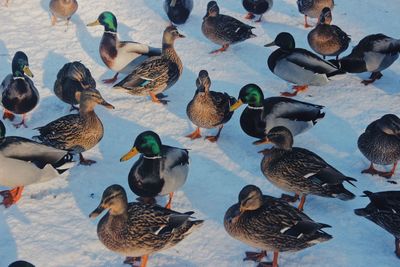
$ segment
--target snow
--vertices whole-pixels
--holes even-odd
[[[183,136],[195,129],[186,116],[185,110],[195,91],[195,80],[200,69],[208,69],[212,82],[212,90],[225,91],[236,97],[241,87],[248,83],[256,83],[264,89],[265,98],[290,89],[289,85],[271,73],[266,66],[267,57],[275,48],[264,48],[264,44],[271,42],[280,31],[290,31],[294,36],[298,46],[309,49],[306,39],[309,29],[303,29],[303,18],[298,12],[295,0],[275,1],[273,8],[265,17],[261,24],[251,22],[258,37],[231,47],[224,54],[212,55],[207,53],[219,47],[203,37],[200,27],[208,0],[196,0],[192,14],[186,24],[177,27],[188,38],[177,40],[176,49],[184,65],[183,76],[167,93],[171,101],[167,107],[151,103],[148,98],[130,96],[101,83],[101,79],[108,78],[114,74],[102,64],[97,48],[104,28],[84,26],[106,10],[112,11],[118,18],[118,30],[121,40],[134,40],[160,47],[162,33],[168,22],[162,8],[162,1],[131,0],[107,1],[82,0],[66,32],[63,21],[51,28],[48,10],[48,0],[11,0],[8,8],[1,6],[0,79],[10,73],[11,58],[20,49],[28,55],[31,69],[35,76],[33,80],[41,95],[40,105],[28,115],[28,129],[15,129],[6,121],[8,134],[30,137],[38,133],[32,129],[69,113],[69,106],[60,101],[53,93],[53,86],[58,70],[69,61],[79,60],[90,69],[104,98],[117,108],[111,111],[99,106],[96,110],[105,127],[105,135],[99,145],[84,154],[89,158],[97,160],[97,164],[89,167],[78,165],[60,177],[49,182],[26,187],[19,203],[8,209],[0,208],[0,266],[5,266],[18,259],[25,259],[39,266],[122,266],[123,257],[108,250],[99,242],[96,233],[97,220],[89,220],[88,215],[99,203],[102,192],[108,186],[115,183],[123,185],[127,190],[129,200],[134,201],[135,197],[128,187],[127,175],[135,159],[120,164],[119,158],[130,149],[136,136],[149,128],[159,133],[164,143],[190,149],[191,162],[188,181],[175,195],[172,208],[178,211],[195,211],[196,218],[207,220],[202,227],[172,249],[152,255],[147,266],[255,266],[254,262],[243,262],[244,251],[254,249],[228,236],[223,227],[223,217],[226,209],[236,202],[240,189],[247,184],[256,184],[267,194],[279,197],[282,192],[267,181],[260,171],[261,154],[255,153],[262,149],[251,144],[254,140],[243,133],[239,126],[240,108],[225,127],[217,144],[200,139],[192,141]],[[324,105],[327,115],[313,129],[295,138],[295,145],[314,151],[347,175],[358,179],[357,188],[345,186],[358,196],[364,191],[399,190],[399,185],[389,184],[384,179],[359,173],[370,164],[357,149],[356,140],[370,122],[387,113],[400,114],[399,99],[400,61],[383,72],[383,78],[372,85],[364,86],[359,82],[370,74],[337,76],[327,86],[311,88],[296,99]],[[353,214],[353,209],[363,207],[369,200],[360,197],[346,202],[340,200],[309,196],[304,211],[317,221],[333,225],[327,232],[333,235],[334,239],[296,253],[281,253],[279,260],[280,266],[398,266],[399,262],[394,253],[393,237],[372,223]],[[380,32],[398,38],[400,5],[397,0],[375,1],[371,0],[351,1],[338,0],[333,11],[334,23],[351,35],[353,46],[366,35]],[[218,0],[222,12],[243,20],[244,12],[240,1]],[[158,198],[159,203],[164,204],[167,198]],[[216,130],[202,131],[213,134]],[[399,173],[392,179],[399,180]]]

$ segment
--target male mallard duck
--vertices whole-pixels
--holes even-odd
[[[188,18],[193,8],[193,0],[165,0],[164,3],[163,8],[171,22],[175,24],[184,24]]]
[[[277,126],[284,126],[290,130],[293,135],[299,134],[307,130],[316,124],[318,120],[324,118],[325,113],[320,111],[324,108],[324,106],[298,101],[290,98],[280,97],[272,97],[264,99],[263,93],[260,87],[255,84],[247,84],[240,90],[239,99],[235,104],[231,106],[231,110],[235,110],[243,104],[249,104],[242,113],[240,119],[240,124],[243,131],[250,136],[261,139],[261,140],[254,142],[257,144],[263,142],[268,132],[273,128]]]
[[[35,108],[39,101],[39,93],[31,79],[26,76],[34,77],[29,68],[28,58],[24,52],[18,51],[14,56],[12,63],[12,74],[7,75],[0,85],[0,101],[5,109],[4,112],[3,119],[8,119],[12,121],[14,118],[14,114],[22,114],[23,118],[21,122],[17,124],[13,125],[18,128],[22,125],[26,128],[25,119],[25,114],[29,112]]]
[[[324,85],[328,83],[328,78],[335,75],[345,73],[340,70],[333,64],[324,60],[315,54],[307,50],[300,48],[295,48],[295,41],[292,35],[286,32],[278,34],[274,42],[265,45],[265,47],[276,46],[280,48],[276,50],[268,57],[268,67],[277,76],[286,81],[287,81],[297,85],[293,86],[294,92],[292,93],[286,92],[281,94],[290,97],[297,95],[297,93],[307,90],[309,85],[320,86]]]
[[[10,264],[8,267],[35,267],[34,265],[28,262],[21,260],[17,261],[16,261]]]
[[[397,164],[400,159],[400,118],[393,114],[387,114],[368,125],[364,133],[362,133],[358,139],[358,147],[362,153],[371,163],[369,168],[362,171],[362,173],[368,173],[373,175],[377,174],[380,176],[387,178],[391,178],[395,171]],[[390,172],[385,172],[379,171],[374,168],[374,164],[386,165],[393,164],[393,166]]]
[[[84,159],[82,152],[87,151],[99,143],[103,136],[104,130],[102,123],[93,110],[97,104],[102,105],[109,109],[114,109],[114,106],[105,101],[98,90],[92,88],[89,90],[84,90],[81,94],[80,101],[79,114],[70,114],[53,121],[44,126],[36,128],[41,134],[33,137],[36,139],[47,145],[57,148],[71,151],[75,154],[79,153],[80,159],[80,163],[83,165],[90,165],[96,162],[88,159]]]
[[[252,185],[248,185],[243,188],[239,194],[239,201],[228,209],[225,214],[224,221],[225,228],[229,235],[236,239],[256,248],[262,249],[262,253],[246,252],[246,260],[251,260],[259,262],[266,256],[266,251],[274,251],[273,263],[261,263],[257,266],[267,266],[278,267],[278,253],[288,251],[295,252],[312,246],[316,244],[330,240],[333,237],[320,229],[330,227],[329,225],[315,222],[305,214],[290,205],[286,202],[272,196],[262,195],[261,190],[256,186]]]
[[[97,226],[97,234],[100,241],[110,250],[118,253],[127,256],[125,263],[133,265],[138,257],[142,257],[140,267],[145,267],[148,259],[148,255],[172,247],[181,241],[193,231],[203,224],[203,220],[197,220],[193,221],[189,219],[194,212],[179,213],[156,205],[147,204],[134,202],[128,203],[126,193],[123,187],[119,185],[110,185],[104,192],[99,206],[88,216],[91,218],[96,218],[106,209],[108,210],[105,216],[102,217]]]
[[[158,99],[164,97],[161,93],[175,84],[181,76],[183,69],[182,63],[174,48],[174,43],[176,39],[185,37],[184,35],[180,34],[175,26],[171,25],[166,28],[163,34],[162,45],[162,52],[161,56],[153,57],[148,59],[143,62],[130,74],[116,85],[113,88],[122,89],[133,95],[142,95],[140,96],[150,95],[153,102],[165,104],[169,101]],[[159,93],[160,97],[157,96]]]
[[[126,161],[139,153],[142,154],[132,167],[128,176],[128,182],[131,189],[135,194],[143,198],[144,202],[149,203],[154,202],[154,197],[160,195],[165,195],[169,194],[169,200],[166,207],[171,208],[173,192],[180,188],[185,182],[187,178],[189,169],[189,152],[185,149],[163,145],[160,138],[155,132],[149,131],[145,131],[137,136],[132,149],[119,160]]]
[[[343,182],[347,182],[354,186],[352,182],[358,180],[344,175],[326,162],[320,157],[309,150],[297,147],[293,147],[293,137],[290,131],[286,127],[279,126],[272,129],[267,135],[267,141],[264,143],[274,143],[274,148],[263,150],[264,156],[261,162],[261,170],[267,179],[276,186],[288,192],[295,192],[294,202],[298,199],[299,195],[302,195],[298,210],[303,210],[304,203],[307,193],[324,197],[337,198],[344,200],[351,200],[356,196],[343,186]]]
[[[49,8],[51,13],[51,24],[54,26],[56,24],[57,18],[68,21],[67,22],[67,26],[73,14],[77,11],[78,7],[78,4],[76,0],[51,0],[49,4]]]
[[[59,71],[54,86],[54,91],[57,97],[62,100],[62,101],[71,105],[71,110],[79,110],[75,105],[79,104],[80,95],[83,90],[96,88],[96,83],[89,70],[81,62],[76,61],[69,63],[65,64]]]
[[[187,115],[192,122],[198,127],[193,133],[185,136],[192,139],[201,138],[200,127],[209,129],[217,127],[219,128],[218,133],[214,136],[208,136],[205,138],[212,142],[216,142],[218,139],[224,124],[230,120],[234,112],[230,110],[230,106],[236,102],[235,98],[230,96],[226,93],[215,92],[209,90],[211,83],[207,70],[201,70],[196,81],[197,90],[192,100],[188,104],[186,110]]]
[[[365,86],[379,79],[383,76],[381,72],[392,65],[394,61],[398,59],[400,51],[400,39],[395,39],[382,34],[376,34],[372,35],[369,35],[364,38],[355,46],[350,54],[338,60],[329,60],[343,70],[350,73],[372,72],[371,73],[370,79],[361,81]]]
[[[22,137],[12,136],[5,137],[6,129],[2,121],[0,121],[0,186],[14,187],[13,189],[0,192],[0,195],[4,197],[2,204],[8,207],[17,202],[20,198],[24,187],[31,184],[45,182],[56,177],[71,167],[73,165],[67,163],[72,162],[72,156],[66,151],[46,146]]]
[[[222,46],[221,48],[213,51],[210,53],[216,53],[226,51],[231,44],[235,44],[257,36],[251,32],[254,27],[253,27],[242,22],[232,17],[227,15],[223,15],[219,13],[219,7],[215,1],[210,1],[207,6],[207,14],[203,17],[202,30],[203,34],[211,41]]]
[[[258,20],[255,21],[257,22],[261,22],[261,21],[263,14],[267,12],[272,8],[273,4],[273,0],[242,0],[242,4],[248,13],[245,18],[248,19],[252,19],[256,16],[254,14],[258,15],[260,16]]]
[[[141,63],[148,58],[153,56],[157,56],[161,54],[161,50],[157,48],[154,48],[144,44],[130,41],[119,41],[117,34],[117,20],[113,13],[107,11],[100,14],[97,20],[87,25],[88,26],[104,25],[104,32],[100,43],[99,50],[101,58],[105,65],[110,69],[116,72],[114,78],[102,80],[106,83],[114,83],[117,79],[119,73],[123,73],[127,74],[131,72]]]
[[[354,211],[356,215],[364,217],[378,225],[384,229],[395,237],[395,252],[396,256],[400,258],[400,191],[388,191],[373,193],[369,191],[364,191],[365,196],[369,198],[370,202],[365,208],[355,209]]]
[[[326,56],[336,56],[336,59],[338,59],[339,55],[347,49],[351,40],[349,36],[336,25],[331,25],[332,18],[331,9],[327,7],[322,10],[319,21],[315,28],[309,32],[308,37],[308,42],[311,48],[325,59]]]
[[[311,27],[312,26],[308,24],[307,20],[307,16],[314,18],[318,18],[320,15],[323,8],[328,7],[333,10],[334,5],[334,1],[332,0],[297,0],[298,9],[300,13],[304,14],[304,20],[305,18],[304,24],[304,28]]]

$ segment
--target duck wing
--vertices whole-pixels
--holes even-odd
[[[225,93],[210,91],[209,93],[211,97],[211,99],[214,105],[220,112],[224,113],[224,118],[222,122],[220,123],[225,123],[230,120],[233,114],[233,110],[232,112],[228,111],[230,110],[230,106],[237,102],[236,98],[231,96],[226,93]]]
[[[248,25],[230,16],[220,14],[217,18],[216,26],[216,34],[222,39],[226,39],[233,43],[245,40],[252,37],[257,36],[250,31],[255,27]]]
[[[162,145],[162,152],[163,156],[165,159],[165,165],[169,168],[171,169],[177,166],[188,165],[189,163],[189,152],[187,149],[183,149],[169,146],[165,145]]]
[[[143,44],[137,42],[129,41],[120,41],[117,48],[119,52],[126,53],[134,53],[151,57],[152,56],[157,56],[161,55],[161,50],[160,48],[156,48]]]
[[[339,70],[335,65],[330,62],[324,60],[315,54],[307,50],[299,48],[295,48],[286,56],[286,60],[303,68],[320,74],[327,74],[335,73]]]

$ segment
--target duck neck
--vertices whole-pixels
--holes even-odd
[[[116,217],[114,216],[119,216],[126,217],[127,215],[128,205],[126,201],[119,201],[115,203],[114,203],[113,207],[109,210],[110,215]]]
[[[80,104],[79,112],[81,117],[87,118],[90,117],[97,117],[94,111],[94,109],[96,105],[96,103],[92,101],[82,101]]]
[[[174,44],[173,42],[171,43],[163,42],[162,47],[162,56],[176,63],[179,69],[179,72],[182,73],[182,69],[183,69],[181,60],[180,59],[174,48]]]

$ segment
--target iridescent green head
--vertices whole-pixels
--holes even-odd
[[[4,124],[1,120],[0,123],[0,139],[4,138],[6,134],[6,129]]]
[[[29,64],[27,55],[23,52],[21,51],[17,51],[13,58],[12,65],[12,72],[14,77],[24,77],[24,74],[28,76],[33,77],[33,75],[29,68]]]
[[[239,100],[234,104],[230,107],[230,111],[233,111],[240,107],[243,104],[247,104],[253,107],[261,107],[263,104],[264,95],[261,89],[258,85],[254,84],[248,84],[241,88],[239,95]]]
[[[117,32],[117,20],[113,13],[109,12],[110,11],[105,11],[100,14],[97,20],[91,23],[87,24],[87,26],[91,26],[102,25],[104,26],[104,30],[107,31],[113,32]]]
[[[285,50],[290,50],[295,48],[295,41],[293,37],[290,33],[286,32],[282,32],[278,34],[273,42],[268,44],[264,45],[266,47],[277,46]]]
[[[151,131],[145,131],[137,136],[136,140],[135,140],[133,148],[127,153],[123,156],[121,157],[120,161],[124,161],[128,160],[139,153],[143,154],[147,157],[156,157],[161,155],[161,147],[162,145],[160,137],[155,132]]]

